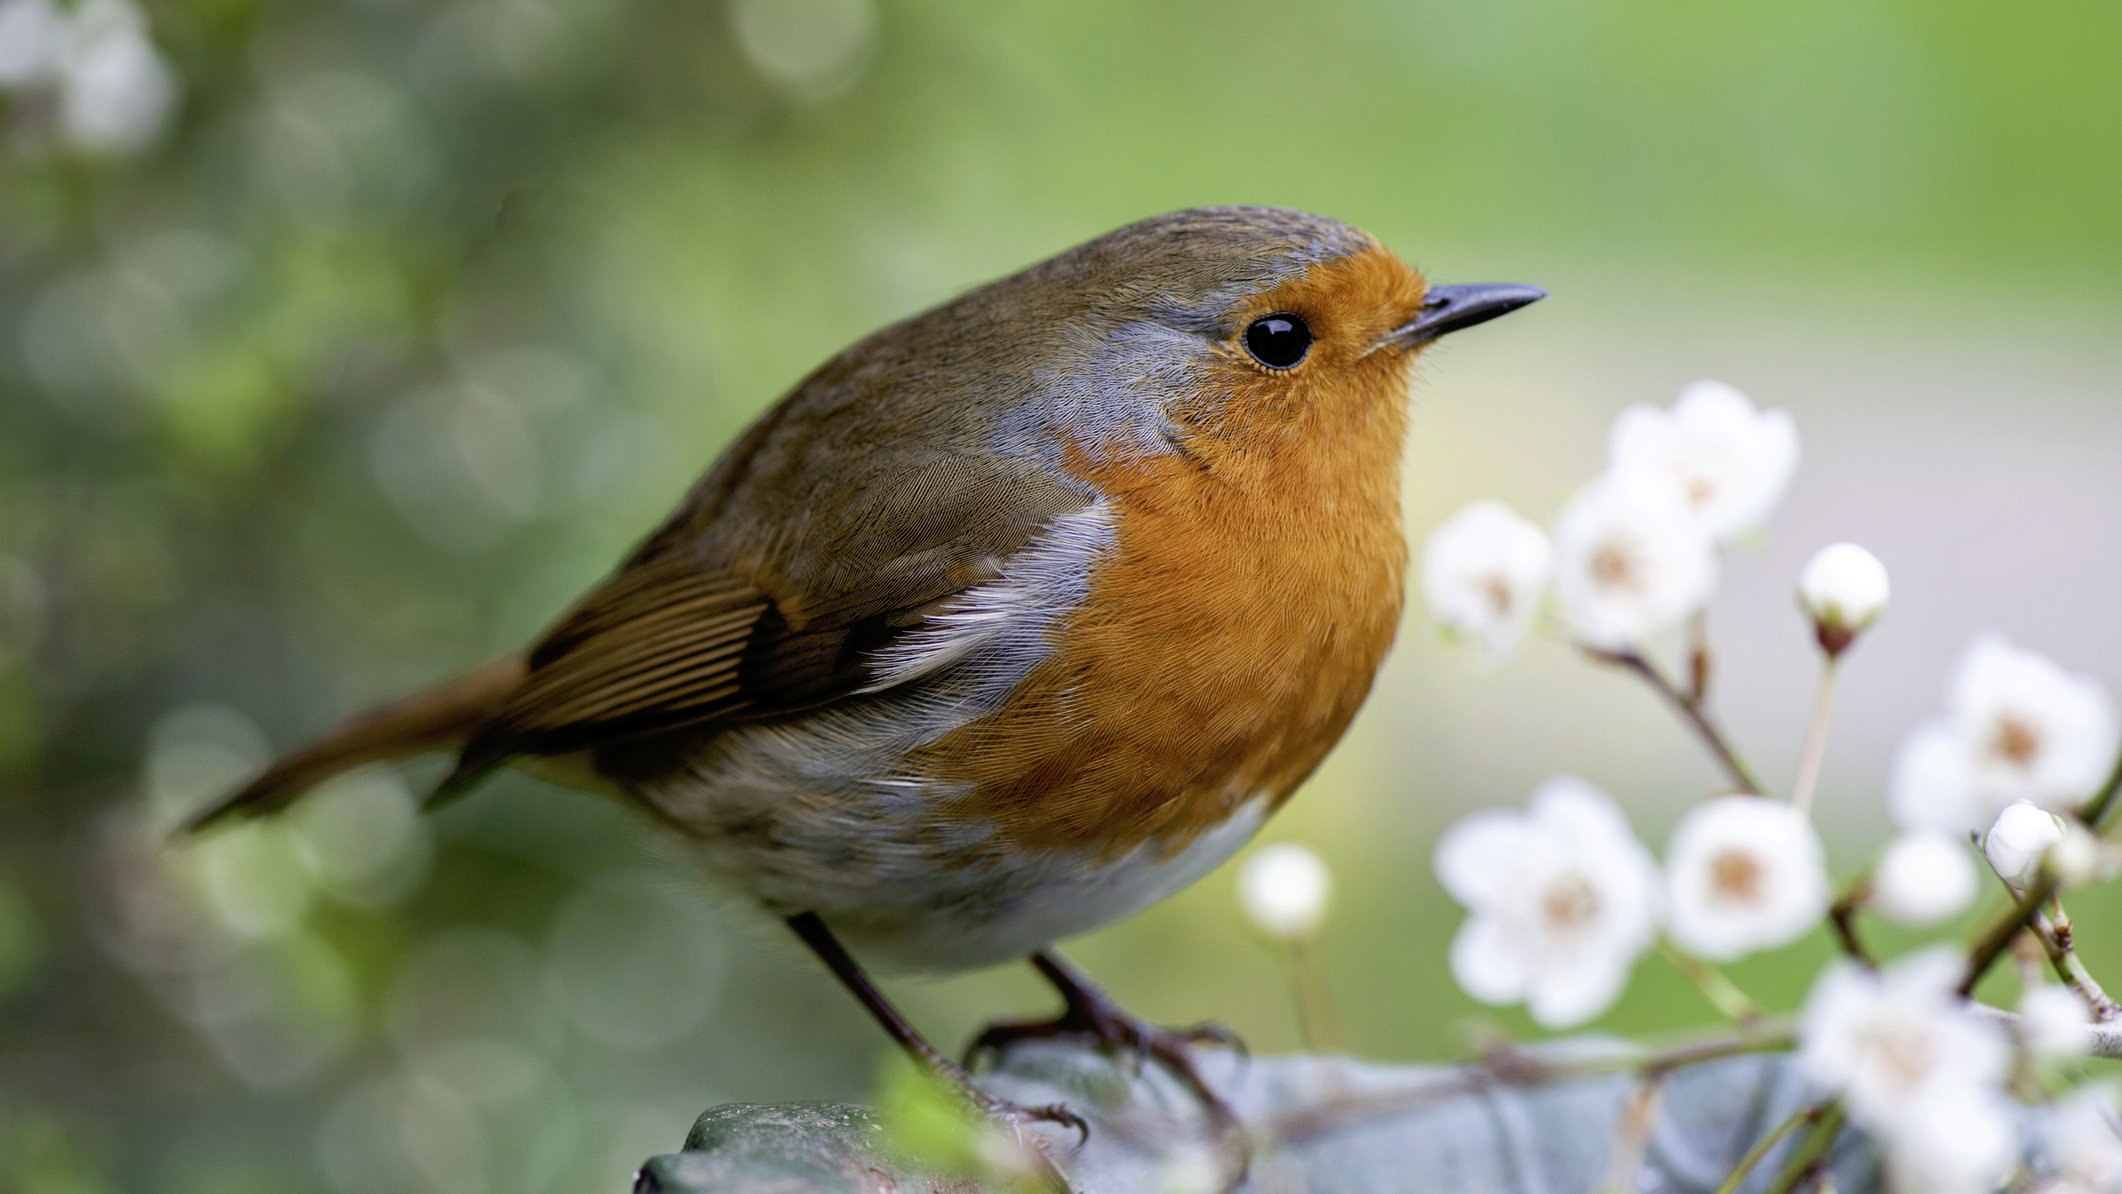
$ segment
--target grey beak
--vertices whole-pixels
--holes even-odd
[[[1484,283],[1432,286],[1427,290],[1421,311],[1415,319],[1389,333],[1382,341],[1406,347],[1421,346],[1446,335],[1490,320],[1547,297],[1549,292],[1537,287],[1519,284]]]

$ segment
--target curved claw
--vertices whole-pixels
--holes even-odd
[[[1037,1107],[1019,1109],[1025,1118],[1041,1122],[1055,1123],[1076,1130],[1079,1135],[1075,1147],[1078,1151],[1088,1143],[1091,1133],[1090,1125],[1083,1117],[1065,1105],[1056,1103]]]

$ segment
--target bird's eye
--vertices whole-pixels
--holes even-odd
[[[1264,365],[1278,369],[1291,368],[1303,360],[1313,341],[1313,335],[1304,320],[1294,313],[1281,312],[1259,318],[1250,325],[1245,334],[1245,344],[1252,356]]]

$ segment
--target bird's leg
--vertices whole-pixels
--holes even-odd
[[[1009,1124],[1014,1131],[1027,1122],[1051,1122],[1075,1129],[1087,1141],[1089,1126],[1078,1114],[1060,1104],[1026,1108],[988,1093],[976,1087],[967,1071],[925,1039],[881,993],[816,914],[808,912],[787,918],[788,925],[863,1005],[894,1041],[915,1061],[950,1086],[986,1115]],[[1039,1138],[1019,1136],[1049,1163]],[[1050,1176],[1058,1181],[1058,1171]]]
[[[985,1051],[999,1052],[1018,1040],[1084,1036],[1106,1047],[1157,1061],[1194,1092],[1220,1131],[1237,1125],[1236,1114],[1205,1080],[1192,1060],[1192,1047],[1207,1042],[1243,1050],[1236,1036],[1222,1025],[1206,1024],[1172,1030],[1148,1023],[1126,1011],[1083,972],[1051,950],[1031,954],[1028,960],[1056,989],[1065,1002],[1062,1014],[1052,1021],[999,1023],[988,1026],[968,1049],[968,1061]]]

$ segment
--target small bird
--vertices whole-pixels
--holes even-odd
[[[1230,1113],[1191,1064],[1189,1047],[1211,1031],[1158,1029],[1128,1014],[1050,947],[1170,896],[1230,857],[1321,763],[1365,698],[1401,619],[1407,551],[1398,490],[1412,363],[1426,344],[1546,296],[1522,285],[1433,286],[1368,234],[1338,221],[1286,209],[1232,206],[1178,211],[1127,226],[865,338],[822,365],[746,430],[621,566],[527,651],[344,723],[189,820],[190,830],[275,812],[339,770],[425,751],[454,748],[457,762],[428,802],[451,800],[503,765],[624,800],[678,836],[713,878],[785,920],[905,1049],[993,1113],[1075,1123],[1067,1108],[1020,1109],[983,1094],[880,995],[861,968],[942,973],[1028,958],[1065,1000],[1058,1020],[990,1027],[974,1048],[1070,1033],[1154,1057],[1190,1085],[1220,1122]]]

